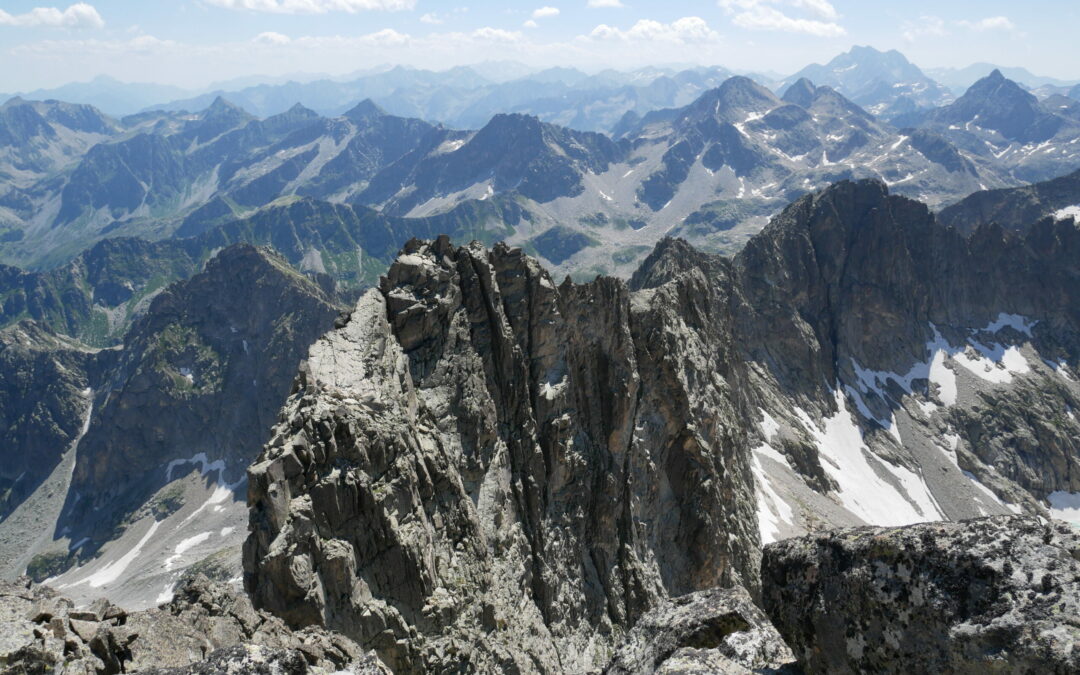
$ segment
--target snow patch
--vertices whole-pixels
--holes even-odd
[[[133,561],[137,558],[143,548],[153,536],[160,525],[160,521],[154,521],[138,543],[122,556],[81,581],[70,585],[88,584],[92,587],[97,588],[116,581]]]
[[[158,605],[169,602],[172,600],[174,594],[173,589],[173,583],[169,581],[165,586],[161,594],[156,597],[155,602]]]
[[[210,532],[203,532],[183,540],[174,548],[174,554],[181,555],[192,548],[206,541],[210,538],[211,534]]]
[[[824,419],[820,428],[799,406],[794,409],[801,422],[816,444],[824,467],[838,486],[837,495],[841,504],[868,524],[879,525],[901,525],[943,519],[941,511],[922,478],[913,472],[875,458],[878,471],[871,464],[871,455],[864,442],[861,430],[848,410],[845,394],[839,388],[835,392],[837,412],[834,416]],[[880,475],[879,470],[890,474],[900,486],[900,490]]]
[[[1068,522],[1076,527],[1080,527],[1080,493],[1072,493],[1061,491],[1056,491],[1047,496],[1047,500],[1050,505],[1050,513],[1054,518]]]
[[[766,410],[762,409],[760,411],[763,416],[763,420],[760,425],[761,430],[764,436],[766,441],[770,440],[779,432],[780,425]]]
[[[772,486],[767,473],[762,466],[761,457],[768,457],[788,467],[787,460],[768,445],[764,445],[752,450],[752,472],[755,477],[757,488],[756,492],[760,539],[763,545],[777,541],[780,537],[782,524],[794,524],[794,514],[791,508],[780,496]]]

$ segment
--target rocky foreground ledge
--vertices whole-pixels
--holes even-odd
[[[1080,532],[1067,525],[1024,516],[1003,516],[956,523],[931,523],[898,528],[853,528],[787,540],[766,547],[762,563],[762,608],[741,588],[705,590],[658,602],[621,637],[606,666],[588,671],[607,674],[940,672],[961,673],[1080,673]],[[53,672],[92,675],[131,672],[181,674],[224,673],[245,674],[388,673],[392,670],[366,647],[321,626],[290,627],[278,617],[253,608],[247,597],[200,577],[179,588],[173,601],[151,610],[129,614],[103,600],[80,609],[48,587],[32,587],[27,583],[0,583],[0,675]],[[559,665],[534,661],[520,672],[561,673]],[[468,656],[467,644],[457,653]]]
[[[1080,533],[1068,524],[1023,516],[1006,516],[959,522],[940,522],[897,528],[855,528],[782,541],[765,548],[762,566],[763,606],[807,673],[894,672],[959,673],[1080,673]]]

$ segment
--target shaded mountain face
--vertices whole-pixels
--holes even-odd
[[[956,228],[962,232],[969,233],[983,225],[993,223],[1007,230],[1021,232],[1041,219],[1049,217],[1059,220],[1071,217],[1080,220],[1080,171],[1054,179],[1021,187],[976,192],[939,213],[938,218],[942,223]]]
[[[539,203],[548,202],[559,197],[575,197],[585,190],[580,176],[584,173],[601,173],[622,156],[621,148],[601,134],[576,132],[540,122],[537,118],[521,115],[496,115],[486,126],[465,141],[446,140],[430,154],[414,163],[412,157],[402,164],[413,164],[406,173],[399,173],[394,166],[372,182],[372,186],[358,197],[358,202],[380,204],[389,213],[407,214],[417,206],[451,193],[467,190],[483,190],[477,198],[498,192],[514,192]]]
[[[26,321],[0,331],[0,419],[2,426],[0,461],[0,520],[6,517],[41,485],[69,449],[85,432],[88,421],[92,382],[100,378],[100,372],[110,361],[110,355],[99,354],[72,340],[54,334],[35,322]]]
[[[50,576],[71,595],[84,598],[107,592],[131,605],[148,606],[175,584],[185,567],[219,550],[222,569],[238,569],[237,533],[243,509],[237,498],[246,465],[256,456],[307,347],[332,324],[339,311],[331,284],[318,285],[267,250],[241,244],[224,249],[207,262],[203,271],[156,294],[117,347],[97,351],[28,320],[0,331],[0,357],[6,365],[0,383],[0,415],[6,421],[0,519],[0,568],[6,577],[28,571],[40,580]],[[146,557],[135,567],[125,555],[140,549]]]
[[[250,535],[245,545],[245,585],[255,601],[297,627],[316,623],[341,630],[395,669],[511,668],[527,659],[576,673],[603,665],[609,652],[576,646],[604,644],[665,598],[715,585],[741,585],[758,594],[756,547],[742,534],[756,519],[762,543],[840,525],[897,525],[1025,511],[1047,516],[1066,493],[1079,493],[1080,425],[1069,412],[1080,403],[1080,297],[1076,280],[1080,231],[1072,221],[1043,221],[1020,236],[986,226],[968,238],[938,223],[925,205],[890,193],[880,181],[843,182],[793,202],[733,259],[706,254],[677,239],[663,239],[627,283],[613,279],[556,286],[538,264],[514,248],[453,247],[446,239],[410,243],[379,286],[360,299],[348,323],[317,341],[263,453],[249,471]]]
[[[897,51],[882,52],[870,47],[856,47],[823,65],[814,64],[804,68],[783,83],[780,88],[789,88],[804,78],[821,85],[829,86],[874,114],[888,120],[900,115],[949,103],[953,97],[950,91],[934,81]]]
[[[135,485],[145,485],[145,477],[176,459],[187,459],[201,452],[210,464],[220,459],[233,468],[219,477],[232,484],[245,460],[257,450],[262,429],[270,425],[277,402],[287,393],[295,368],[307,346],[330,325],[337,312],[332,300],[324,291],[288,266],[284,260],[247,245],[230,247],[210,260],[203,272],[164,291],[152,301],[149,309],[125,337],[123,352],[101,396],[104,400],[81,443],[71,487],[98,508],[113,500],[129,499]]]
[[[1070,101],[1054,103],[1058,96],[1041,101],[995,69],[991,74],[975,83],[966,93],[950,105],[905,119],[904,124],[911,124],[942,135],[974,161],[990,161],[1008,166],[1013,179],[1023,183],[1043,181],[1075,170],[1080,155],[1074,142],[1080,127],[1080,116]]]
[[[449,233],[456,238],[491,243],[511,232],[505,224],[521,222],[524,214],[512,204],[502,205],[492,202],[468,202],[446,213],[426,218],[405,219],[382,215],[370,209],[301,198],[265,208],[239,220],[230,215],[211,219],[208,208],[195,213],[182,226],[200,234],[186,238],[151,241],[128,237],[104,239],[61,268],[35,273],[0,264],[0,328],[30,318],[58,333],[71,336],[94,348],[118,345],[132,324],[145,313],[154,297],[170,283],[190,277],[221,249],[241,242],[274,248],[297,270],[315,276],[326,289],[332,286],[341,297],[353,298],[376,282],[400,248],[402,238]]]
[[[1055,136],[1062,128],[1066,120],[1041,105],[1037,98],[1012,81],[1005,78],[999,70],[994,70],[991,74],[972,85],[965,94],[950,105],[928,115],[928,122],[945,125],[963,125],[974,124],[981,129],[997,132],[1006,140],[1024,142],[1042,142]]]

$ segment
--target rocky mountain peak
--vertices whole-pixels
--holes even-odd
[[[684,121],[695,121],[707,118],[713,118],[726,122],[742,122],[748,113],[762,113],[779,105],[779,99],[768,90],[747,77],[735,76],[726,80],[718,87],[706,92],[687,108],[684,117]]]
[[[724,321],[683,324],[671,302],[695,305],[689,314],[723,317],[724,297],[709,290],[705,275],[692,269],[632,298],[624,282],[608,278],[556,287],[537,262],[513,247],[454,246],[444,239],[409,242],[382,282],[359,301],[347,324],[315,343],[267,449],[249,473],[253,533],[245,545],[245,583],[255,602],[296,624],[323,623],[375,648],[390,668],[406,670],[451,668],[463,658],[446,649],[451,641],[470,644],[467,660],[482,671],[557,661],[566,672],[603,666],[605,650],[570,648],[618,634],[668,595],[737,584],[756,589],[754,537],[735,534],[753,526],[733,382],[741,375],[715,350]],[[416,522],[407,533],[396,522]],[[398,572],[382,574],[384,561]]]
[[[792,103],[800,106],[804,108],[809,108],[813,101],[817,88],[807,77],[801,77],[786,89],[782,97],[785,102]]]
[[[369,121],[376,118],[386,116],[388,113],[371,99],[367,98],[358,103],[344,114],[345,117],[355,122],[360,122]]]
[[[205,120],[211,120],[247,118],[254,118],[240,107],[232,103],[219,94],[203,112],[200,116]]]

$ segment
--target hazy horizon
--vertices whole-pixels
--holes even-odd
[[[1080,7],[1063,1],[1033,0],[1018,14],[1015,4],[1002,1],[939,3],[917,0],[900,9],[842,0],[733,0],[645,3],[626,0],[587,0],[498,3],[490,1],[447,3],[418,0],[183,0],[167,3],[108,0],[41,7],[34,1],[14,0],[0,11],[0,93],[28,92],[107,76],[123,82],[157,84],[196,90],[236,78],[339,77],[380,66],[399,65],[436,70],[491,61],[514,61],[535,69],[567,65],[588,72],[669,64],[720,66],[736,71],[791,74],[811,63],[824,63],[855,45],[897,50],[922,69],[963,68],[978,62],[1025,68],[1038,76],[1080,80],[1074,65],[1080,52],[1070,27],[1080,24]]]

